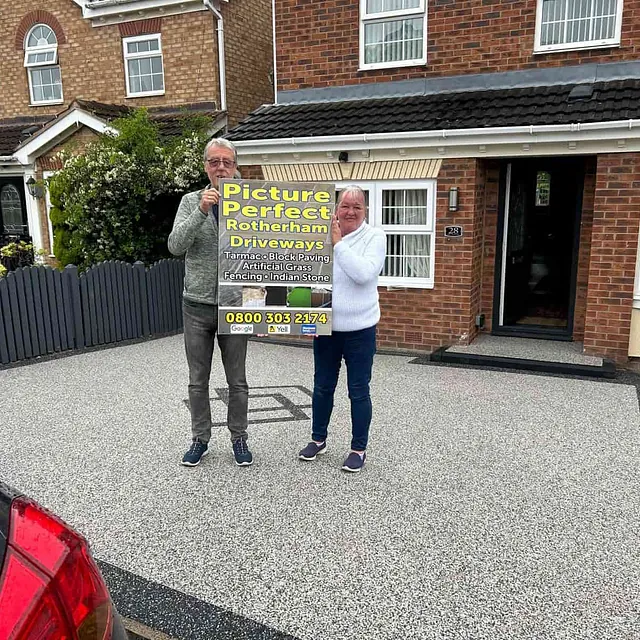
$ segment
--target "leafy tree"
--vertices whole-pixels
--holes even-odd
[[[206,118],[185,115],[182,119],[182,135],[164,139],[144,108],[130,114],[111,123],[117,134],[106,133],[87,145],[81,153],[61,152],[64,168],[48,179],[52,205],[51,218],[54,231],[54,253],[61,265],[74,264],[82,268],[104,260],[142,261],[149,263],[167,256],[166,242],[181,195],[206,184],[206,176],[203,171],[202,153],[207,137],[205,132],[208,122]]]

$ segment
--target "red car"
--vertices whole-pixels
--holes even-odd
[[[127,634],[115,609],[101,574],[91,554],[86,540],[57,517],[33,501],[20,495],[0,482],[0,640],[126,640]]]

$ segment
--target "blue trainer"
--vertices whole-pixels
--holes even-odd
[[[203,457],[209,453],[207,444],[197,439],[192,442],[190,449],[185,454],[182,460],[182,465],[192,467],[198,465]]]
[[[253,460],[252,454],[248,448],[246,440],[243,438],[239,438],[233,442],[233,451],[236,463],[239,466],[248,466],[252,464]]]
[[[360,454],[354,452],[350,452],[343,465],[342,470],[353,473],[360,472],[364,465],[366,457],[366,453],[363,453],[361,457]]]
[[[300,451],[298,455],[299,459],[307,461],[311,461],[315,460],[317,455],[326,453],[326,441],[321,444],[316,444],[318,443],[312,441],[304,448]]]

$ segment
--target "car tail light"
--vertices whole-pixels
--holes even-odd
[[[18,498],[12,502],[9,528],[8,545],[3,571],[0,577],[0,640],[107,640],[111,637],[112,611],[108,593],[97,566],[90,554],[85,540],[56,517],[28,499]]]

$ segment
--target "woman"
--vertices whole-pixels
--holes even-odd
[[[372,412],[372,406],[369,389],[374,354],[376,349],[376,327],[380,317],[377,286],[378,277],[384,263],[386,252],[385,232],[371,227],[365,222],[366,206],[364,191],[355,185],[342,190],[331,225],[331,239],[334,246],[332,320],[333,331],[331,336],[319,336],[314,341],[314,387],[312,405],[312,441],[298,453],[301,460],[311,461],[326,451],[326,439],[340,367],[344,357],[347,370],[347,383],[351,407],[352,434],[351,449],[341,469],[358,473],[364,465]]]

